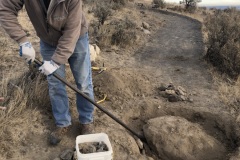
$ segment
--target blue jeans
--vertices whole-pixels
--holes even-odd
[[[94,99],[92,79],[91,66],[89,47],[88,35],[87,33],[80,37],[77,42],[74,52],[68,60],[74,78],[78,89],[92,99]],[[71,116],[69,110],[69,105],[66,87],[64,84],[52,75],[47,77],[48,82],[49,94],[51,102],[52,107],[52,111],[55,119],[56,125],[59,127],[65,127],[71,125]],[[93,122],[93,116],[94,106],[89,102],[77,93],[76,97],[77,97],[76,105],[77,103],[77,108],[79,115],[79,120],[81,124],[88,124]],[[49,61],[57,48],[46,43],[41,40],[40,43],[40,48],[41,54],[44,60]],[[55,72],[65,79],[65,66],[64,64]]]

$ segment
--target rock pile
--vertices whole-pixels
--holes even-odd
[[[103,142],[94,142],[90,143],[83,143],[79,144],[79,152],[83,154],[93,153],[97,152],[101,152],[108,151],[108,149],[107,145]]]
[[[192,102],[192,100],[188,97],[186,89],[185,90],[182,86],[178,86],[176,87],[172,84],[167,85],[163,84],[161,84],[161,85],[158,89],[159,93],[162,97],[167,98],[169,102],[185,101],[189,101]]]

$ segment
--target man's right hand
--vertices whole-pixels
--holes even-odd
[[[30,42],[26,42],[21,44],[20,43],[20,48],[19,55],[23,58],[24,58],[27,63],[30,64],[35,60],[35,51]]]

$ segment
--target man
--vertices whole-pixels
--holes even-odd
[[[54,117],[57,128],[50,134],[50,143],[54,145],[58,144],[61,140],[62,136],[67,133],[68,128],[71,124],[71,116],[70,116],[68,100],[65,85],[55,78],[52,74],[55,72],[65,78],[65,63],[69,63],[77,86],[80,90],[91,98],[94,99],[91,72],[91,68],[87,27],[87,25],[84,14],[82,10],[82,0],[0,0],[0,19],[2,26],[10,36],[12,38],[17,41],[20,47],[20,56],[29,63],[33,62],[35,58],[35,52],[25,33],[22,29],[17,20],[18,11],[22,9],[23,5],[25,5],[26,10],[40,40],[40,51],[45,63],[39,68],[47,77],[49,88],[49,93]],[[77,95],[77,107],[79,114],[79,118],[81,129],[81,134],[88,134],[93,132],[93,114],[94,106],[89,102],[79,95]]]

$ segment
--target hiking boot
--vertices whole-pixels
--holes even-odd
[[[81,134],[81,135],[92,134],[94,133],[94,124],[92,123],[88,124],[80,124]]]
[[[68,131],[69,127],[58,127],[50,134],[49,139],[49,141],[51,145],[57,145],[61,140],[63,135],[64,136]]]

